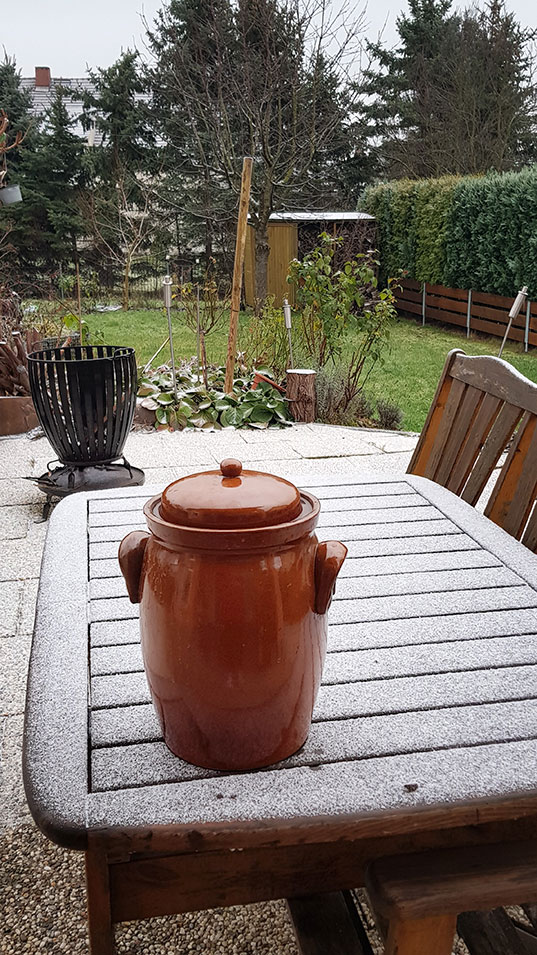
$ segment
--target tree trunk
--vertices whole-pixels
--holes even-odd
[[[312,370],[302,369],[288,370],[286,395],[289,402],[291,414],[295,421],[300,422],[311,423],[315,421],[316,407],[315,384],[316,373]]]
[[[269,252],[268,229],[268,221],[263,222],[265,223],[260,222],[255,231],[255,304],[256,314],[260,309],[260,307],[266,299],[268,294],[267,273]]]

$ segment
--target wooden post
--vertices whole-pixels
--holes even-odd
[[[287,373],[287,384],[286,393],[290,406],[291,414],[295,421],[309,423],[314,422],[316,410],[315,389],[315,382],[316,374],[314,370],[308,369],[289,369]]]
[[[114,955],[115,951],[113,926],[112,922],[108,864],[104,850],[100,848],[93,848],[91,844],[86,853],[86,877],[88,920],[89,946],[91,955]]]
[[[524,345],[524,349],[526,353],[528,351],[529,343],[529,338],[531,315],[531,301],[529,297],[528,297],[526,305],[526,319],[525,324]]]
[[[389,922],[388,935],[385,950],[386,955],[434,955],[451,955],[456,928],[456,916],[451,914],[416,920],[394,920]]]
[[[425,325],[426,317],[426,283],[424,281],[422,291],[422,325]]]
[[[253,159],[245,156],[243,163],[236,241],[234,266],[231,298],[230,321],[226,366],[225,385],[225,393],[231,393],[233,385],[233,379],[236,351],[239,313],[246,238],[248,209],[249,203]]]
[[[472,297],[472,290],[470,289],[468,290],[467,307],[467,322],[466,327],[467,337],[468,339],[470,335],[471,325],[471,319]]]

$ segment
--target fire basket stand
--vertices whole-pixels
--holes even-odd
[[[136,407],[137,372],[134,348],[94,345],[43,348],[28,355],[30,389],[39,421],[62,466],[53,468],[49,463],[47,472],[36,479],[37,486],[47,495],[47,506],[53,497],[63,497],[74,492],[143,485],[145,478],[143,471],[130,465],[122,455]]]

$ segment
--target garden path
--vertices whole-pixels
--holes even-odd
[[[21,775],[22,734],[26,677],[41,557],[47,527],[40,520],[44,497],[27,478],[41,475],[55,455],[45,437],[34,440],[22,437],[0,439],[0,847],[5,885],[0,893],[6,910],[2,918],[7,946],[0,951],[35,953],[44,947],[48,952],[87,955],[83,862],[79,854],[66,852],[48,842],[33,825],[24,796]],[[147,484],[166,485],[179,476],[215,467],[225,457],[238,457],[247,468],[269,471],[305,484],[315,476],[350,473],[387,478],[405,471],[418,435],[404,433],[313,424],[293,426],[284,430],[160,433],[131,432],[125,450],[128,461],[145,471]],[[124,955],[145,952],[185,955],[189,952],[250,955],[295,955],[296,948],[282,902],[127,924],[117,929],[117,950]]]

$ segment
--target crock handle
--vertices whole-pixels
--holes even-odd
[[[148,533],[141,531],[132,531],[124,537],[119,546],[118,558],[121,571],[125,579],[128,593],[131,603],[140,603],[140,579],[145,550],[149,537]]]
[[[318,543],[315,560],[315,613],[324,614],[329,608],[335,588],[336,579],[347,553],[347,547],[337,540]]]

